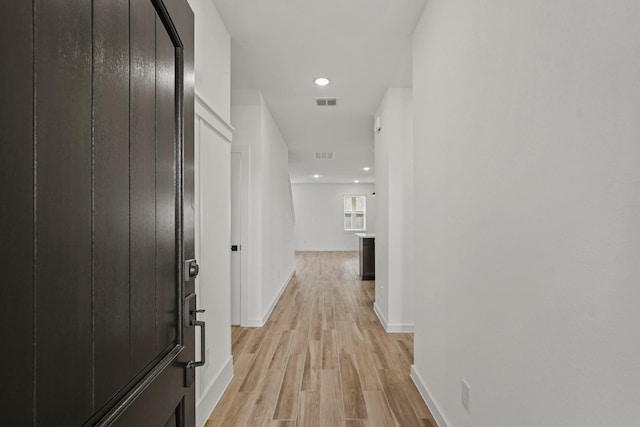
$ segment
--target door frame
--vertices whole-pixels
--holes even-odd
[[[251,208],[250,203],[250,178],[249,174],[250,164],[250,147],[247,145],[239,145],[231,144],[231,151],[232,155],[236,153],[241,155],[241,177],[242,181],[240,184],[241,196],[240,207],[241,212],[240,225],[240,243],[241,247],[240,254],[240,326],[244,327],[248,326],[252,326],[249,320],[249,266],[252,248],[251,248],[249,236],[251,232],[250,228],[249,213]],[[234,221],[233,214],[230,221]],[[231,197],[235,197],[232,192]]]

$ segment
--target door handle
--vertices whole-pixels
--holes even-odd
[[[200,327],[201,346],[200,349],[200,359],[202,360],[196,361],[191,361],[188,363],[188,367],[192,368],[204,366],[206,362],[205,336],[206,326],[205,321],[197,321],[197,320],[193,322],[193,326]]]
[[[185,387],[191,387],[195,380],[195,368],[198,367],[204,366],[206,362],[206,325],[204,321],[200,321],[196,319],[197,314],[205,312],[204,308],[199,310],[190,311],[190,319],[189,325],[201,328],[200,329],[200,337],[201,341],[200,350],[200,360],[190,361],[187,363],[184,371],[185,375],[184,382]]]

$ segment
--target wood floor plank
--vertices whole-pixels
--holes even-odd
[[[281,335],[268,368],[270,370],[282,370],[286,365],[289,353],[289,349],[291,342],[291,330],[283,330]]]
[[[251,328],[252,332],[252,337],[251,341],[247,343],[247,347],[246,352],[253,354],[256,354],[260,348],[265,335],[268,328]]]
[[[344,349],[341,349],[339,360],[340,366],[340,372],[342,384],[343,402],[345,417],[349,419],[367,419],[367,413],[359,374],[354,363],[353,356]]]
[[[248,354],[239,354],[233,356],[234,376],[232,381],[239,381],[238,387],[239,388],[250,369],[255,359],[255,355],[246,353]]]
[[[231,404],[227,407],[225,412],[217,416],[214,409],[214,416],[210,417],[207,427],[245,427],[247,418],[250,412],[251,406],[255,400],[255,395],[252,393],[239,392],[241,393],[236,393]]]
[[[383,369],[378,371],[388,403],[391,410],[399,425],[403,427],[408,426],[418,425],[419,421],[406,395],[405,391],[400,384],[394,377],[395,373]]]
[[[296,423],[297,422],[293,421],[273,420],[271,424],[270,423],[270,427],[296,427]]]
[[[320,427],[436,427],[433,418],[409,376],[413,355],[413,334],[387,334],[373,311],[375,282],[358,280],[358,257],[356,252],[302,252],[296,254],[296,272],[263,328],[232,327],[232,348],[234,360],[234,376],[207,423],[206,427]]]
[[[233,332],[234,327],[232,327],[232,335],[239,338],[234,342],[232,338],[232,354],[236,355],[243,354],[255,354],[255,351],[250,351],[249,347],[253,344],[253,338],[258,328],[243,328],[237,327],[237,332]]]
[[[336,350],[335,337],[334,339],[335,331],[333,330],[323,330],[322,347],[322,369],[327,370],[336,369],[338,365]]]
[[[239,390],[241,392],[248,392],[256,390],[266,373],[269,364],[278,341],[272,338],[265,338],[264,341],[255,357],[255,359],[248,372],[244,381]]]
[[[345,320],[341,320],[336,322],[336,330],[335,334],[336,340],[336,347],[338,354],[343,350],[350,351],[354,351],[356,344],[351,335],[351,327],[349,323]]]
[[[372,422],[372,426],[376,426],[393,427],[397,426],[396,422],[393,416],[386,398],[384,392],[380,391],[364,391],[364,397],[369,418]]]
[[[321,341],[313,341],[309,340],[305,356],[305,363],[303,372],[303,376],[301,388],[302,391],[315,390],[320,390],[320,373],[322,368],[321,349]]]
[[[255,400],[252,404],[250,410],[251,411],[247,421],[247,426],[256,427],[270,427],[275,404],[278,396],[279,385],[282,380],[282,369],[268,369],[262,389],[257,393],[255,393]]]
[[[331,292],[325,295],[325,305],[323,313],[323,330],[331,330],[335,329],[335,319],[333,303],[333,297]]]
[[[310,340],[314,340],[319,341],[322,339],[322,312],[315,313],[315,311],[312,315],[311,324],[310,336]]]
[[[295,420],[303,373],[306,356],[306,350],[308,346],[308,332],[296,331],[296,337],[289,358],[280,390],[273,418],[275,420]]]
[[[321,372],[320,410],[320,427],[345,427],[345,420],[341,396],[342,394],[338,369],[327,369]]]
[[[299,408],[297,422],[297,427],[319,427],[320,423],[320,391],[303,391],[300,396],[299,403]]]

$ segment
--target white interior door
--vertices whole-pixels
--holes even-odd
[[[241,255],[242,229],[241,225],[242,219],[242,153],[232,151],[231,156],[231,243],[232,247],[231,256],[231,321],[233,325],[241,325]]]

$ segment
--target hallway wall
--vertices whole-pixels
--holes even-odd
[[[637,405],[640,399],[640,344],[637,327],[640,323],[640,190],[640,55],[640,3],[633,1],[562,0],[546,2],[490,0],[430,0],[414,35],[414,89],[416,253],[416,298],[421,307],[416,313],[414,377],[444,427],[625,426],[638,425]],[[461,405],[461,379],[470,385],[470,414]]]
[[[262,216],[262,261],[262,325],[266,321],[271,311],[295,270],[294,243],[294,216],[293,201],[291,195],[288,158],[288,146],[266,103],[262,100],[262,169],[261,178],[263,199]]]
[[[376,211],[376,197],[371,196],[375,189],[375,184],[365,184],[345,183],[341,184],[319,183],[297,183],[292,185],[294,206],[296,211],[296,220],[294,236],[295,249],[302,251],[349,251],[358,250],[358,239],[353,232],[345,232],[343,219],[344,205],[344,195],[363,195],[367,196],[366,204],[367,212],[366,224],[368,233],[375,233]]]
[[[251,90],[238,90],[232,92],[232,122],[235,128],[233,146],[246,147],[249,159],[249,197],[248,230],[241,232],[248,238],[244,240],[243,250],[248,251],[249,265],[249,288],[246,293],[248,301],[243,302],[242,317],[242,326],[262,326],[265,322],[295,269],[293,238],[294,216],[288,171],[288,149],[285,141],[259,91]]]
[[[387,332],[414,332],[414,275],[413,178],[412,92],[412,88],[388,88],[375,115],[381,119],[381,130],[375,133],[375,164],[378,226],[376,236],[376,287],[374,308]]]

